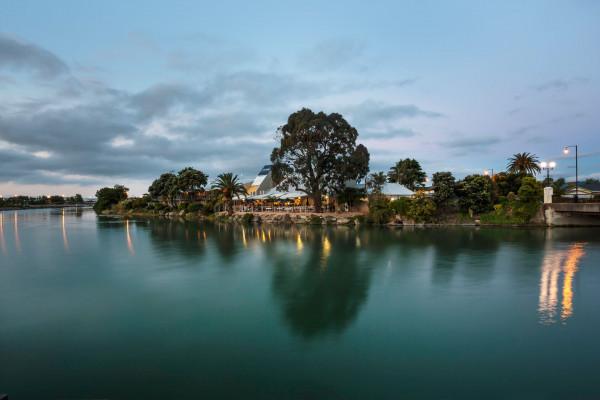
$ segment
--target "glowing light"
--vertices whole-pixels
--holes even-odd
[[[484,176],[489,176],[490,173],[489,170],[484,170],[483,172]]]
[[[125,229],[126,227],[126,237],[127,245],[129,252],[133,255],[135,254],[135,250],[134,249],[132,240],[130,232],[129,224],[129,220],[126,220]]]
[[[573,288],[572,290],[573,279],[578,269],[577,265],[579,261],[584,254],[583,248],[583,244],[575,244],[570,248],[567,260],[564,267],[565,275],[563,283],[562,298],[562,306],[561,319],[563,322],[567,319],[572,316],[573,312]]]
[[[552,251],[548,252],[544,259],[542,266],[542,273],[540,281],[540,292],[538,309],[540,316],[540,322],[543,324],[552,324],[557,322],[559,290],[558,289],[560,274],[564,273],[562,284],[562,297],[560,318],[563,323],[573,315],[573,281],[578,268],[578,264],[584,253],[584,243],[575,243],[567,251]]]
[[[329,256],[331,249],[331,244],[327,236],[325,236],[323,242],[323,252],[324,256]]]
[[[18,225],[18,214],[15,210],[14,215],[14,227],[13,225],[14,230],[15,242],[15,246],[18,252],[21,252],[21,246],[19,234]]]
[[[296,244],[297,251],[298,253],[302,252],[303,248],[304,247],[303,242],[301,238],[300,233],[297,233]]]
[[[2,253],[6,255],[7,253],[6,245],[4,236],[3,219],[3,213],[0,213],[0,250],[2,250]]]
[[[549,167],[552,169],[554,169],[556,166],[557,165],[556,162],[552,161],[549,163]]]
[[[69,251],[69,244],[68,239],[65,222],[65,211],[63,208],[62,213],[61,221],[62,229],[62,235],[64,247],[67,252]]]
[[[248,246],[247,240],[246,237],[245,230],[242,226],[242,239],[243,245],[246,249]]]
[[[543,161],[540,164],[540,168],[544,169],[547,168],[548,164],[547,162]]]
[[[568,147],[564,147],[563,152],[565,155],[569,154],[569,150],[570,151]]]

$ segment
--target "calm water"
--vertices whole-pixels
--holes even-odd
[[[314,399],[487,398],[600,398],[598,371],[600,354],[600,230],[586,229],[529,230],[505,229],[437,229],[425,230],[221,227],[162,221],[122,221],[98,218],[91,212],[37,210],[1,213],[0,221],[0,392],[8,393],[11,399],[94,399],[207,398]]]

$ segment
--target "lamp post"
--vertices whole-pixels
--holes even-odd
[[[540,167],[542,170],[546,170],[547,176],[546,180],[548,187],[550,184],[550,174],[549,176],[550,170],[553,170],[556,166],[556,162],[552,161],[549,162],[543,161],[540,163]]]
[[[578,202],[578,145],[569,145],[564,147],[563,152],[565,155],[569,154],[570,150],[568,149],[573,148],[575,148],[575,159],[576,165],[575,163],[576,172],[576,176],[575,189],[576,189],[574,198],[575,202]]]

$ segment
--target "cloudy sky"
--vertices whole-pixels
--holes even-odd
[[[157,174],[190,165],[214,175],[231,170],[249,181],[265,163],[275,143],[276,128],[285,122],[288,115],[302,107],[341,113],[359,130],[359,139],[370,149],[372,170],[387,170],[393,162],[408,156],[420,161],[428,174],[448,169],[460,177],[489,168],[504,169],[508,155],[525,150],[559,163],[555,175],[574,176],[573,161],[560,153],[565,144],[580,144],[580,175],[600,177],[600,2],[589,0],[555,1],[293,1],[188,1],[48,1],[0,0],[0,194],[93,194],[99,186],[122,183],[140,195]]]

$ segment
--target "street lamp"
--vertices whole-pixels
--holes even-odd
[[[483,172],[484,176],[490,176],[493,180],[494,175],[494,171],[493,168],[489,168],[491,169],[485,169]]]
[[[568,155],[570,151],[569,149],[571,148],[575,148],[575,159],[576,165],[575,163],[576,172],[576,176],[575,189],[576,189],[574,198],[575,202],[578,202],[578,145],[569,145],[564,147],[563,152],[566,155]]]
[[[550,174],[549,176],[550,170],[553,170],[556,166],[556,162],[552,161],[549,162],[543,161],[540,163],[540,167],[542,170],[546,170],[547,174],[547,178],[546,179],[547,185],[550,185]]]

